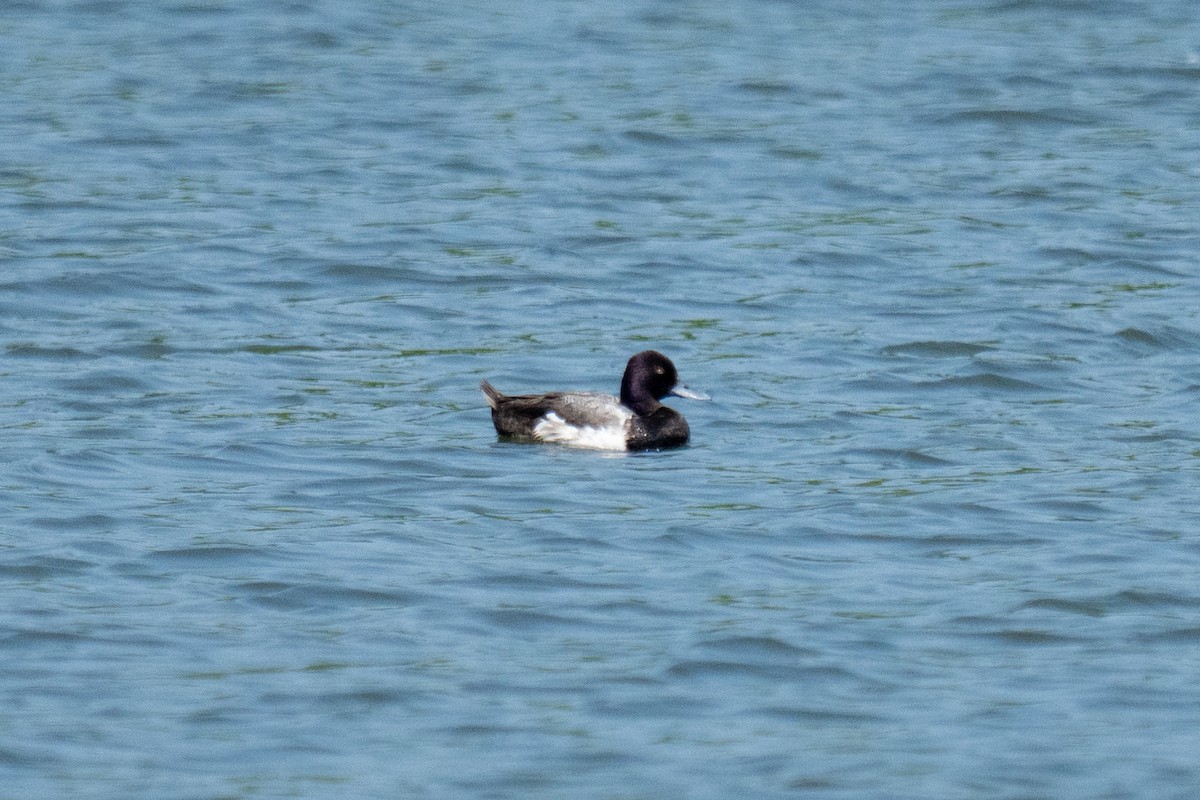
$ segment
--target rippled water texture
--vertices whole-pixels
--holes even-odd
[[[262,3],[18,0],[0,6],[0,663],[0,796],[18,798],[981,798],[1188,798],[1200,793],[1200,611],[1197,479],[1200,19],[1192,2],[922,2],[378,3],[353,0]],[[629,354],[662,349],[712,402],[673,401],[694,431],[688,449],[624,456],[497,442],[477,386],[484,377],[506,392],[567,388],[614,391]]]

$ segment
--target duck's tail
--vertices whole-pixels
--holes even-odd
[[[496,409],[499,403],[505,396],[494,388],[487,380],[481,382],[480,387],[490,407]]]

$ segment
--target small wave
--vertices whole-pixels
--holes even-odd
[[[816,656],[818,651],[808,648],[798,647],[775,637],[761,636],[732,636],[704,642],[703,647],[714,651],[736,653],[743,657],[756,656],[769,658],[807,656]]]
[[[1046,387],[1035,383],[991,373],[982,373],[976,375],[948,378],[930,381],[919,382],[914,385],[918,388],[927,389],[978,389],[1015,392],[1046,391]]]
[[[839,667],[817,666],[798,666],[794,664],[768,664],[738,661],[701,659],[679,661],[668,668],[668,674],[674,678],[689,679],[724,679],[732,677],[742,677],[804,683],[819,681],[831,681],[835,683],[860,680],[859,676]]]
[[[626,137],[638,143],[654,145],[663,145],[678,146],[682,144],[681,140],[672,136],[642,129],[632,129],[625,132]]]
[[[418,595],[410,592],[341,586],[328,586],[313,584],[293,584],[269,581],[243,583],[237,587],[251,602],[265,607],[288,610],[318,608],[337,608],[370,606],[401,607],[413,605],[422,598]]]
[[[1157,347],[1162,347],[1163,343],[1156,337],[1152,334],[1143,330],[1130,327],[1117,332],[1116,335],[1120,339],[1137,344],[1142,344]]]
[[[76,577],[84,574],[95,565],[89,562],[76,559],[70,559],[50,557],[39,557],[16,563],[0,565],[0,576],[25,581],[40,581],[52,579],[58,577]]]
[[[887,346],[880,351],[884,355],[910,355],[928,357],[970,357],[989,350],[995,350],[993,346],[968,342],[952,341],[917,341]]]
[[[63,386],[72,391],[87,394],[100,394],[105,395],[133,391],[144,391],[147,387],[141,380],[122,371],[108,370],[97,370],[86,373],[81,376],[64,381]]]
[[[960,112],[941,118],[944,123],[975,123],[980,122],[1006,126],[1037,126],[1056,127],[1091,126],[1097,124],[1098,120],[1095,115],[1077,110],[1065,109],[1050,109],[1032,110],[1008,108],[974,109]]]
[[[869,456],[890,464],[901,463],[929,466],[952,466],[955,462],[926,454],[914,449],[892,448],[858,448],[846,453]]]
[[[1080,601],[1057,598],[1038,598],[1022,604],[1019,609],[1060,611],[1073,614],[1092,617],[1102,617],[1108,613],[1104,603],[1091,601]]]
[[[6,353],[11,356],[26,358],[41,358],[53,360],[62,360],[71,361],[97,358],[97,355],[69,346],[44,346],[34,343],[15,343],[6,346]]]
[[[882,715],[851,711],[841,708],[794,707],[782,707],[776,706],[761,709],[762,713],[774,717],[791,721],[806,722],[881,722],[888,719]]]
[[[1077,642],[1081,641],[1080,637],[1067,635],[1051,631],[1039,629],[1003,629],[982,634],[985,636],[996,639],[1006,643],[1025,645],[1051,645]]]
[[[1185,627],[1181,628],[1174,628],[1153,633],[1144,634],[1139,637],[1140,641],[1148,643],[1167,643],[1171,642],[1190,643],[1200,642],[1200,627]]]
[[[152,558],[165,560],[180,561],[219,562],[236,561],[261,556],[264,552],[258,548],[242,546],[218,545],[166,549],[153,551],[149,554]]]
[[[1118,339],[1131,344],[1160,349],[1194,349],[1198,337],[1192,332],[1169,328],[1152,331],[1134,327],[1129,327],[1118,331],[1115,335]]]
[[[494,624],[503,628],[525,631],[529,631],[563,627],[573,629],[581,628],[581,620],[560,615],[526,609],[503,608],[485,612],[484,616]]]

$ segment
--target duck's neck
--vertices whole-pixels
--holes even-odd
[[[621,403],[643,417],[648,415],[663,405],[645,388],[637,386],[633,381],[628,371],[623,377],[620,396]]]

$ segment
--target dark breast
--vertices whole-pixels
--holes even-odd
[[[628,441],[628,449],[633,450],[660,449],[682,446],[687,443],[690,433],[688,425],[683,416],[667,406],[661,406],[652,413],[644,416],[635,416],[631,423],[631,431]]]

